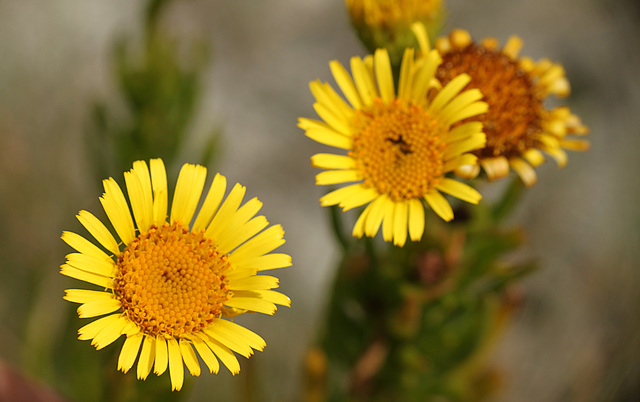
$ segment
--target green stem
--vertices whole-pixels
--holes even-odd
[[[333,233],[344,254],[346,253],[350,246],[350,241],[349,237],[345,234],[343,222],[342,217],[342,213],[337,206],[329,206],[330,221],[330,225]]]

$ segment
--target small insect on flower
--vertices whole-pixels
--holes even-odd
[[[118,369],[126,373],[138,358],[137,373],[138,379],[146,379],[152,369],[159,376],[168,369],[173,390],[181,390],[184,377],[184,364],[193,376],[201,374],[196,351],[213,374],[219,372],[219,359],[234,375],[241,369],[233,351],[247,358],[267,345],[261,337],[229,319],[245,312],[274,313],[277,305],[291,305],[288,297],[271,289],[278,287],[278,278],[257,274],[261,271],[291,266],[290,255],[271,252],[284,243],[284,231],[280,225],[269,226],[265,216],[255,216],[263,204],[254,197],[241,206],[246,187],[236,184],[225,199],[226,178],[218,173],[215,177],[199,212],[195,214],[204,187],[207,169],[201,166],[186,164],[181,168],[167,221],[168,195],[166,172],[162,159],[152,159],[149,168],[144,161],[134,162],[132,169],[124,175],[133,217],[121,188],[112,178],[103,181],[105,191],[100,201],[120,241],[116,239],[102,222],[88,211],[80,211],[76,218],[98,242],[98,246],[77,233],[63,232],[62,239],[78,252],[67,255],[61,274],[98,286],[104,290],[66,289],[66,300],[82,304],[77,308],[80,319],[102,316],[79,329],[79,340],[89,340],[98,349],[104,348],[122,336],[126,337],[118,361]]]

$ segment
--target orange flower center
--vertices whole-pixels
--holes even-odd
[[[409,104],[397,99],[388,104],[384,104],[381,99],[376,99],[371,109],[359,111],[355,121],[356,131],[353,141],[353,148],[350,154],[357,162],[358,168],[363,172],[365,184],[372,186],[381,194],[388,194],[393,201],[399,201],[422,197],[443,177],[443,153],[445,145],[440,139],[448,132],[448,128],[434,118],[419,105]]]
[[[221,315],[224,302],[230,299],[231,295],[225,274],[230,268],[227,256],[218,253],[210,240],[205,238],[202,233],[193,233],[178,223],[171,225],[165,223],[161,228],[153,227],[147,232],[139,235],[124,251],[118,258],[116,280],[115,295],[122,303],[122,308],[129,318],[140,327],[143,333],[171,338],[201,330]]]
[[[443,61],[437,71],[436,76],[444,85],[461,73],[468,73],[472,79],[467,88],[479,88],[489,106],[488,112],[470,120],[481,121],[487,138],[486,147],[474,153],[481,158],[500,156],[510,157],[522,155],[527,149],[537,148],[539,144],[536,137],[541,131],[541,117],[543,112],[542,97],[538,93],[528,74],[506,55],[472,43],[463,49],[452,51],[443,55]]]

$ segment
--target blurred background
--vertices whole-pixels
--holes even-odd
[[[521,54],[537,59],[545,56],[564,65],[574,93],[566,102],[591,130],[591,151],[571,154],[568,166],[560,171],[550,162],[539,168],[539,183],[528,191],[512,222],[528,231],[526,255],[537,258],[542,269],[522,282],[523,303],[494,355],[504,386],[498,401],[630,401],[640,399],[640,170],[640,77],[640,6],[633,0],[521,0],[447,0],[448,15],[443,34],[456,27],[467,29],[476,40],[492,35],[504,43],[510,34],[520,35],[525,44]],[[145,1],[0,0],[0,255],[0,359],[2,365],[64,395],[69,384],[57,380],[55,368],[64,362],[82,372],[84,360],[60,353],[60,345],[73,342],[72,351],[90,359],[97,353],[89,343],[74,340],[81,322],[73,317],[75,307],[62,299],[64,289],[77,286],[76,281],[57,273],[69,249],[60,239],[62,230],[82,231],[73,216],[83,208],[101,214],[98,197],[102,192],[91,138],[95,103],[122,103],[114,73],[113,47],[123,37],[135,44],[141,35]],[[346,64],[351,56],[365,54],[350,26],[343,1],[311,0],[230,1],[218,0],[174,0],[161,22],[176,41],[210,41],[210,57],[202,72],[200,94],[175,163],[198,162],[213,130],[220,133],[219,151],[209,168],[247,186],[247,198],[258,197],[270,222],[284,225],[287,242],[281,250],[293,256],[294,267],[278,271],[282,292],[292,297],[292,308],[282,308],[272,317],[250,317],[241,321],[266,339],[268,347],[252,359],[251,373],[258,385],[254,397],[261,401],[298,401],[303,355],[320,324],[326,293],[339,254],[329,232],[327,213],[317,203],[324,190],[315,186],[309,156],[323,150],[295,126],[299,116],[315,117],[308,82],[317,78],[333,83],[328,64],[334,58]],[[201,374],[187,400],[239,400],[246,397],[245,372],[233,377],[223,369],[219,375]],[[123,184],[121,169],[115,179]],[[86,376],[93,376],[88,362]],[[107,370],[116,371],[115,361]]]

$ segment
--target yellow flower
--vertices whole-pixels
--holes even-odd
[[[197,165],[185,164],[180,171],[168,221],[167,218],[168,194],[165,168],[161,159],[150,160],[150,170],[144,161],[134,162],[132,169],[124,175],[133,218],[122,190],[113,178],[103,181],[105,191],[100,200],[105,211],[119,238],[119,243],[103,223],[88,211],[80,211],[76,218],[98,242],[99,246],[75,233],[63,232],[62,239],[78,252],[66,255],[66,264],[61,266],[61,274],[96,285],[104,290],[66,289],[66,300],[81,304],[77,311],[81,318],[104,316],[78,329],[79,339],[88,340],[98,349],[104,348],[122,335],[127,336],[118,359],[118,369],[127,372],[134,364],[139,353],[137,372],[138,379],[146,379],[152,368],[158,376],[169,369],[173,390],[180,390],[183,383],[184,363],[193,376],[201,374],[196,351],[212,373],[219,370],[218,358],[234,374],[240,372],[239,364],[233,352],[248,357],[267,345],[260,336],[224,317],[232,317],[248,311],[273,314],[277,304],[290,306],[289,297],[269,289],[278,287],[278,278],[256,274],[260,271],[291,266],[289,255],[270,252],[284,243],[282,226],[269,226],[264,216],[255,216],[263,204],[255,198],[240,206],[246,188],[236,183],[223,203],[226,184],[225,176],[216,175],[199,212],[192,221],[206,180],[206,168]]]
[[[379,48],[374,55],[365,58],[353,57],[350,62],[353,79],[339,62],[333,60],[330,65],[334,78],[350,104],[346,103],[329,84],[318,81],[311,82],[310,87],[316,101],[314,108],[323,121],[301,118],[299,124],[309,137],[318,142],[348,151],[347,155],[323,153],[312,156],[312,165],[327,170],[317,175],[316,180],[319,185],[354,183],[329,193],[320,199],[322,206],[338,205],[346,210],[369,204],[357,220],[353,232],[354,236],[375,236],[381,224],[384,239],[400,246],[405,244],[408,229],[410,239],[417,241],[422,237],[425,225],[423,199],[446,222],[453,218],[452,208],[440,191],[472,203],[477,203],[481,197],[473,188],[444,176],[460,166],[475,163],[477,158],[467,152],[483,147],[486,141],[479,122],[461,124],[455,130],[450,127],[464,119],[486,112],[487,104],[478,100],[483,96],[477,89],[460,92],[469,81],[468,75],[460,75],[439,91],[433,78],[441,59],[437,50],[425,51],[421,58],[414,59],[414,49],[407,49],[403,57],[397,95],[387,51]],[[421,24],[415,24],[414,29],[424,48],[428,46],[425,29]]]
[[[393,65],[397,65],[401,59],[405,48],[417,45],[411,26],[414,22],[421,22],[428,30],[430,35],[435,35],[440,26],[440,22],[443,12],[442,0],[346,0],[346,4],[353,25],[362,41],[372,52],[378,48],[386,48],[390,54],[390,59]]]
[[[585,135],[588,131],[577,116],[571,113],[568,107],[559,107],[549,110],[544,107],[544,101],[551,94],[561,97],[569,96],[570,88],[563,67],[546,59],[535,62],[528,58],[517,58],[523,41],[513,35],[501,50],[496,39],[488,38],[477,44],[473,42],[468,32],[454,29],[448,37],[439,38],[436,42],[436,48],[442,53],[443,61],[435,75],[444,85],[462,72],[471,75],[471,81],[467,88],[480,88],[489,107],[488,113],[470,120],[483,122],[488,146],[475,152],[482,167],[491,181],[508,175],[511,167],[517,172],[527,186],[535,185],[537,178],[534,168],[544,162],[543,151],[555,159],[559,166],[564,166],[568,160],[564,150],[587,150],[590,144],[586,141],[573,138],[570,135]],[[472,178],[479,174],[480,166],[466,166],[456,171],[461,177]]]

